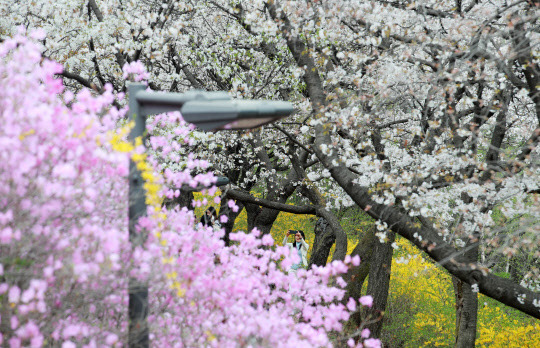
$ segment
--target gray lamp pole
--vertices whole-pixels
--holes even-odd
[[[294,109],[291,103],[282,101],[246,100],[232,100],[226,92],[215,92],[193,91],[181,94],[177,93],[152,92],[146,91],[146,86],[142,84],[129,84],[128,89],[128,115],[135,121],[135,125],[130,134],[129,139],[133,140],[144,135],[146,117],[150,115],[175,111],[180,111],[185,121],[193,124],[203,130],[238,129],[246,129],[253,128],[276,121],[293,113]],[[129,284],[129,326],[128,347],[145,348],[149,346],[149,331],[147,322],[148,308],[148,284],[130,277]],[[138,233],[135,228],[138,219],[146,214],[145,194],[141,174],[134,163],[130,160],[129,189],[129,235],[132,246],[139,246],[144,243],[145,237],[143,233]]]

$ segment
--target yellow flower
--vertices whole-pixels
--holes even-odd
[[[35,133],[35,130],[34,129],[30,129],[30,130],[25,132],[20,135],[19,136],[19,140],[24,140],[26,137]]]
[[[215,335],[211,334],[213,333],[208,330],[206,330],[205,333],[207,337],[208,342],[209,341],[212,341],[216,339]]]

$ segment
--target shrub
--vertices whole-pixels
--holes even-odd
[[[398,238],[399,249],[395,252],[393,261],[387,317],[388,324],[383,327],[382,339],[393,347],[396,342],[405,347],[453,346],[455,338],[455,303],[453,289],[450,275],[440,267],[425,258],[406,240]],[[535,347],[540,345],[540,324],[534,319],[480,294],[479,301],[477,336],[477,347],[508,347],[512,346],[529,347]]]

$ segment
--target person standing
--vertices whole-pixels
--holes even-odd
[[[215,232],[221,228],[221,224],[219,223],[217,213],[214,207],[210,206],[205,212],[202,217],[201,216],[200,223],[204,226],[208,226],[212,227]]]
[[[307,253],[309,249],[309,245],[305,242],[305,235],[303,231],[299,230],[289,230],[283,240],[283,244],[289,247],[289,250],[291,257],[296,254],[298,257],[298,261],[292,264],[288,272],[292,272],[296,273],[297,270],[301,268],[307,267]],[[293,243],[287,243],[288,236],[293,236],[294,240]]]

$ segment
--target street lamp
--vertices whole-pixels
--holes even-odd
[[[170,93],[146,91],[146,86],[142,84],[129,84],[128,89],[128,114],[136,122],[128,138],[133,141],[136,137],[142,137],[145,131],[146,117],[150,115],[175,111],[180,111],[185,121],[193,124],[202,130],[243,129],[253,128],[276,121],[291,114],[294,110],[291,103],[282,101],[248,100],[232,100],[226,92],[215,92],[191,91],[184,93]],[[128,347],[149,347],[149,331],[147,322],[148,306],[148,285],[130,277],[129,284],[129,328]],[[146,214],[145,196],[141,174],[134,163],[130,160],[129,189],[129,237],[133,246],[140,246],[144,241],[144,236],[136,232],[135,226],[138,219]]]
[[[213,186],[219,187],[224,186],[230,183],[229,179],[226,177],[222,176],[218,176],[216,182],[213,184],[208,186],[202,185],[198,185],[194,187],[187,185],[183,185],[180,189],[181,192],[189,193],[190,192],[199,192],[205,189],[209,188]]]

